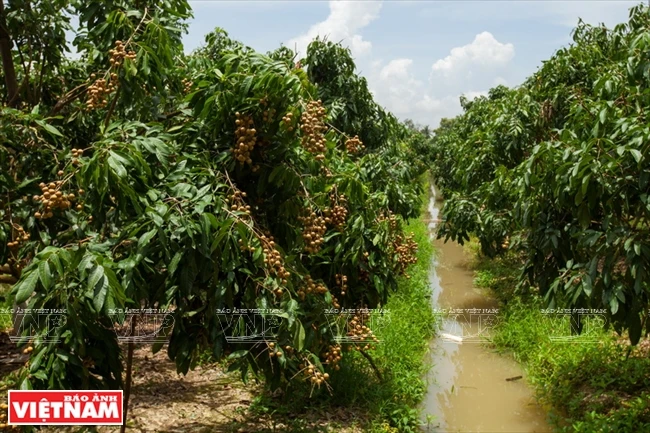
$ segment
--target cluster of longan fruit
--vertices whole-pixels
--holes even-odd
[[[32,198],[37,202],[41,202],[43,208],[43,212],[35,212],[34,216],[38,219],[47,219],[53,217],[53,210],[64,210],[69,209],[76,198],[75,194],[71,193],[65,194],[61,189],[63,182],[61,181],[47,183],[40,183],[39,186],[42,192],[42,195],[36,195]],[[78,211],[83,209],[83,205],[79,204],[75,207]],[[78,192],[81,195],[84,191],[80,189]]]
[[[117,88],[118,82],[117,74],[111,73],[108,80],[104,78],[96,79],[96,74],[92,73],[90,77],[94,80],[94,83],[89,86],[87,91],[88,95],[86,102],[86,109],[90,111],[97,108],[102,108],[106,106],[108,102],[107,97],[110,94]]]
[[[1,404],[0,405],[0,410],[4,412],[0,414],[0,431],[18,431],[20,430],[20,426],[16,425],[10,425],[6,423],[7,415],[6,411],[7,412],[9,408],[8,404],[3,403]]]
[[[268,123],[272,121],[276,113],[275,107],[270,109],[266,110],[263,111],[263,115],[262,116],[263,122]],[[266,106],[266,103],[262,104]]]
[[[323,356],[325,360],[324,364],[331,366],[335,370],[339,370],[340,368],[339,364],[342,359],[342,351],[340,345],[330,345],[327,352],[325,352]]]
[[[80,160],[78,158],[82,157],[84,152],[82,149],[72,148],[71,151],[73,159],[72,158],[72,163],[73,165],[77,165],[79,161]],[[60,171],[58,173],[59,176],[63,176],[64,172]]]
[[[0,266],[0,273],[10,274],[14,273],[12,271],[19,274],[23,270],[27,263],[25,259],[17,261],[15,258],[9,257],[5,265]]]
[[[368,271],[364,269],[360,269],[359,272],[359,280],[362,282],[366,283],[370,280]],[[367,251],[363,253],[363,261],[367,263],[368,257],[369,257],[369,253]]]
[[[236,139],[237,141],[233,150],[236,159],[242,164],[246,163],[252,165],[251,153],[255,147],[257,141],[256,134],[256,130],[253,126],[253,121],[250,116],[235,112],[236,120],[235,119],[236,130]]]
[[[7,243],[7,247],[12,248],[18,247],[19,246],[21,242],[25,242],[30,240],[30,234],[26,232],[22,226],[16,225],[15,224],[15,229],[17,233],[17,235],[15,236],[13,241]]]
[[[315,366],[310,363],[305,368],[303,363],[303,370],[305,374],[305,380],[309,380],[313,384],[319,387],[329,379],[330,377],[329,373],[321,373]]]
[[[347,289],[347,281],[348,279],[346,275],[338,274],[336,274],[335,277],[336,283],[339,287],[341,291],[341,296],[345,296]]]
[[[356,153],[365,148],[365,147],[360,139],[355,134],[355,137],[347,140],[345,144],[347,152],[352,154]]]
[[[241,191],[237,190],[228,198],[228,202],[230,205],[230,209],[233,211],[237,211],[245,213],[246,215],[250,215],[251,208],[250,205],[246,205],[243,198],[247,196],[246,192]]]
[[[352,320],[348,324],[348,330],[347,335],[350,339],[355,340],[361,343],[371,340],[376,343],[379,341],[370,328],[363,324],[365,319],[367,319],[367,315],[364,317],[354,316]],[[366,344],[365,346],[358,345],[352,346],[357,350],[369,350],[374,349],[374,346],[370,344]]]
[[[328,290],[324,284],[320,283],[316,283],[308,274],[305,278],[304,288],[299,289],[297,293],[301,300],[305,299],[306,294],[325,294]]]
[[[127,51],[123,42],[119,40],[115,42],[115,48],[108,51],[111,56],[109,60],[111,66],[119,66],[125,58],[132,60],[136,59],[136,53],[132,50]]]
[[[4,403],[2,404],[0,404],[0,410],[7,411],[8,409],[8,405]],[[11,427],[9,425],[4,423],[5,422],[0,422],[0,428],[5,429],[3,428],[7,428]],[[0,413],[0,420],[5,420],[7,416],[7,414],[5,413]],[[16,427],[18,426],[13,426]]]
[[[342,307],[340,305],[337,298],[332,294],[332,304],[335,309],[338,309]]]
[[[347,217],[348,212],[345,206],[347,202],[346,196],[342,195],[337,198],[333,196],[331,198],[332,205],[331,209],[327,209],[325,213],[327,222],[332,224],[336,229],[341,230],[343,229],[346,223]]]
[[[271,342],[267,343],[269,355],[271,357],[275,357],[280,358],[283,356],[283,352],[277,349],[275,343]]]
[[[317,160],[322,161],[325,157],[324,153],[326,148],[326,142],[324,134],[326,127],[323,120],[326,114],[325,108],[322,106],[322,102],[319,100],[317,101],[310,101],[307,106],[307,110],[301,116],[301,128],[303,135],[302,142],[302,146],[315,156]]]
[[[290,275],[290,274],[283,265],[281,255],[275,247],[274,239],[272,236],[268,237],[265,235],[261,235],[260,240],[263,246],[264,258],[264,262],[268,267],[270,272],[278,276],[281,280],[282,284],[286,284],[288,280],[287,279]],[[276,290],[276,294],[281,295],[282,293],[281,289]]]
[[[509,238],[505,238],[501,246],[502,246],[503,249],[508,249],[510,245],[510,243]]]
[[[398,220],[396,216],[391,212],[393,211],[388,211],[388,215],[387,218],[383,212],[382,212],[378,218],[378,222],[388,221],[390,229],[394,231],[398,228]]]
[[[242,239],[239,239],[238,242],[240,249],[240,251],[245,252],[247,251],[252,253],[255,252],[255,247],[251,246],[248,246],[244,245],[244,243]]]
[[[181,82],[183,86],[183,89],[184,93],[190,93],[191,89],[192,89],[193,83],[192,81],[186,78],[183,78]]]
[[[302,234],[305,245],[305,250],[310,253],[315,254],[320,250],[324,241],[323,237],[327,229],[325,218],[318,216],[315,212],[311,212],[309,215],[297,217],[304,226]]]
[[[333,175],[330,169],[323,165],[322,167],[321,165],[321,173],[327,178],[331,178]]]
[[[303,372],[305,379],[311,381],[315,385],[320,387],[320,385],[327,381],[330,377],[328,373],[321,373],[316,366],[312,364],[309,360],[305,359],[304,363],[300,363],[299,367]]]
[[[355,350],[358,351],[367,351],[376,349],[376,347],[374,344],[356,345],[357,344],[353,345],[347,346],[346,350],[349,351]]]
[[[359,280],[364,283],[368,283],[370,280],[369,276],[369,272],[363,269],[360,269],[359,272]]]
[[[282,117],[282,121],[285,126],[290,133],[294,130],[293,123],[294,119],[293,118],[294,114],[292,112],[288,112],[285,116]]]
[[[399,235],[393,240],[393,247],[398,256],[398,268],[400,273],[404,273],[408,266],[417,262],[417,258],[416,256],[418,247],[417,242],[413,240],[413,234],[403,237]]]

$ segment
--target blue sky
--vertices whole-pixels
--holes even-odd
[[[190,51],[203,44],[204,35],[218,26],[224,28],[232,37],[261,52],[267,52],[283,44],[303,52],[308,42],[317,34],[342,42],[352,50],[358,68],[368,81],[377,101],[402,119],[408,118],[435,127],[441,118],[454,116],[460,112],[459,95],[471,97],[486,93],[488,89],[500,83],[516,87],[559,48],[570,43],[570,33],[580,17],[588,23],[611,26],[627,20],[629,9],[639,2],[617,1],[384,1],[214,1],[190,1],[195,14],[184,40],[186,50]]]

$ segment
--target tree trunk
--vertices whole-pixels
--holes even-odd
[[[6,87],[7,87],[7,99],[11,107],[17,105],[18,100],[17,96],[18,90],[18,85],[12,55],[12,48],[13,44],[7,30],[4,9],[4,0],[0,0],[0,56],[2,59],[2,64]]]
[[[132,372],[134,348],[134,344],[133,339],[135,334],[137,319],[139,317],[134,315],[131,320],[131,328],[130,339],[128,343],[126,374],[124,394],[123,413],[123,423],[120,429],[120,433],[126,433],[128,415],[129,403],[131,391],[132,379]]]

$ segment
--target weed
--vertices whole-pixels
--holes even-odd
[[[5,331],[13,326],[12,321],[11,315],[2,313],[3,310],[9,310],[13,308],[13,298],[10,293],[11,286],[2,284],[0,284],[0,332]]]
[[[523,364],[527,372],[528,380],[535,389],[542,405],[550,409],[549,417],[559,432],[604,432],[650,432],[650,377],[647,373],[650,369],[650,358],[646,355],[629,356],[626,348],[612,331],[605,328],[603,320],[596,316],[584,319],[584,330],[579,336],[572,332],[572,322],[570,317],[545,314],[545,306],[539,297],[516,294],[514,290],[503,287],[503,281],[508,281],[516,275],[516,267],[511,259],[491,260],[478,257],[475,262],[477,277],[475,281],[478,285],[493,290],[500,298],[506,293],[510,294],[509,302],[502,309],[502,318],[495,327],[491,342],[498,350],[511,352],[517,360]]]

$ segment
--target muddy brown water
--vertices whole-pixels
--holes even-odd
[[[428,391],[422,409],[423,420],[427,424],[423,431],[430,433],[475,433],[539,433],[552,431],[546,420],[546,413],[535,401],[533,392],[526,383],[522,369],[512,358],[494,353],[484,342],[490,331],[490,324],[494,322],[498,308],[498,303],[473,285],[474,275],[468,264],[469,259],[462,247],[455,242],[435,239],[436,256],[433,260],[430,281],[432,288],[432,307],[441,317],[441,328],[438,336],[431,342],[430,353],[432,366],[428,378]],[[429,207],[430,219],[429,228],[433,240],[437,226],[439,211],[443,204],[432,186]],[[436,418],[428,422],[427,416]]]

